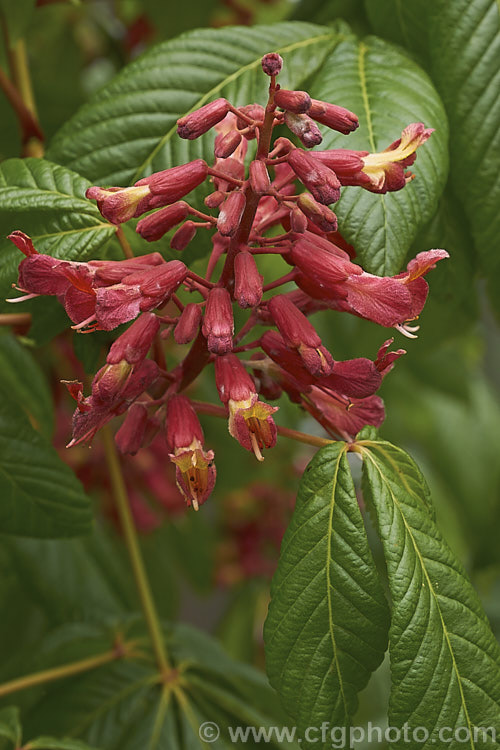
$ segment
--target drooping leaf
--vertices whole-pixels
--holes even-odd
[[[360,441],[358,448],[363,457],[364,491],[374,512],[385,555],[392,602],[390,645],[392,688],[389,710],[389,725],[400,728],[406,724],[411,728],[422,727],[429,731],[429,738],[417,746],[429,750],[444,739],[437,734],[443,726],[462,731],[446,747],[459,749],[465,731],[470,730],[469,748],[498,748],[498,743],[490,738],[483,742],[473,736],[474,727],[495,727],[500,711],[500,649],[492,634],[478,598],[462,567],[448,547],[435,524],[426,501],[428,490],[424,479],[407,466],[415,466],[409,457],[406,463],[394,462],[395,450],[401,456],[401,451],[385,441]],[[392,746],[405,747],[402,742]]]
[[[366,270],[382,275],[397,273],[419,229],[427,223],[436,211],[438,201],[445,184],[448,169],[446,116],[438,94],[424,71],[394,46],[379,39],[370,37],[362,41],[349,39],[338,44],[312,84],[312,95],[316,98],[337,103],[355,112],[359,116],[360,127],[347,137],[326,129],[320,149],[345,148],[374,152],[383,150],[400,137],[402,129],[411,122],[424,122],[425,126],[435,128],[430,140],[419,149],[417,160],[412,170],[417,177],[401,191],[379,195],[354,187],[343,188],[341,200],[334,207],[339,219],[339,229],[348,241],[353,244]]]
[[[266,661],[271,684],[278,690],[285,708],[297,723],[299,732],[312,725],[320,726],[324,720],[335,726],[349,726],[357,706],[357,694],[366,684],[370,675],[382,660],[387,643],[388,609],[368,544],[345,452],[347,444],[339,441],[319,451],[306,470],[300,486],[295,511],[284,538],[277,572],[272,583],[270,608],[265,627]]]
[[[16,748],[20,744],[22,735],[19,712],[18,708],[14,706],[10,706],[0,710],[0,736],[12,742]]]
[[[0,337],[0,391],[1,397],[14,403],[29,417],[35,427],[47,438],[51,437],[54,423],[52,397],[44,373],[27,348],[23,346],[15,336],[4,332]]]
[[[462,199],[472,230],[485,275],[488,279],[492,303],[499,313],[500,267],[500,178],[500,47],[500,9],[496,0],[458,0],[454,2],[439,0],[433,4],[429,24],[432,75],[447,110],[450,125],[451,177],[457,195]]]
[[[38,251],[62,259],[82,261],[98,257],[104,246],[117,230],[102,218],[93,201],[85,200],[85,192],[90,183],[70,170],[41,159],[11,159],[0,165],[0,277],[0,297],[13,296],[9,286],[17,280],[17,266],[24,257],[19,251],[5,236],[18,228],[31,236]],[[12,305],[8,305],[9,313],[13,311]]]
[[[89,533],[91,516],[90,501],[72,471],[64,464],[50,444],[34,430],[19,407],[5,399],[0,399],[0,532],[24,536],[45,537],[66,537]]]
[[[300,88],[300,83],[317,70],[338,39],[338,35],[328,28],[302,23],[289,22],[266,27],[232,27],[220,29],[199,29],[158,45],[128,66],[76,113],[54,138],[48,152],[49,158],[73,169],[98,184],[126,185],[147,174],[201,157],[213,160],[213,132],[202,138],[192,141],[181,140],[176,133],[176,122],[178,118],[218,97],[226,97],[237,106],[256,101],[265,103],[268,80],[262,72],[260,62],[262,55],[270,51],[279,51],[286,62],[279,81],[286,88]]]

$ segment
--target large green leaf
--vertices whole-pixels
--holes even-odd
[[[428,749],[445,745],[438,733],[443,726],[461,732],[445,746],[454,750],[463,747],[463,737],[468,729],[473,734],[473,727],[495,727],[500,713],[500,649],[491,632],[479,600],[464,571],[440,534],[429,511],[426,482],[410,458],[400,462],[401,451],[385,441],[359,441],[358,448],[364,458],[364,493],[374,511],[385,554],[392,601],[392,619],[390,637],[392,684],[389,712],[389,725],[401,728],[407,723],[411,730],[421,726],[429,731],[429,740],[403,744],[397,742],[392,746]],[[498,748],[498,742],[475,740],[472,736],[466,747]]]
[[[450,123],[451,175],[456,192],[463,200],[484,270],[489,279],[492,301],[499,312],[500,266],[500,72],[500,8],[495,0],[438,0],[433,3],[429,25],[432,74],[446,107]]]
[[[0,399],[0,532],[35,537],[65,537],[88,533],[92,516],[89,499],[71,470],[64,464],[50,444],[34,430],[19,407],[5,399]]]
[[[297,723],[299,733],[309,726],[320,726],[324,720],[335,726],[349,726],[357,706],[357,694],[366,684],[370,675],[381,662],[387,645],[388,609],[369,548],[346,456],[346,443],[338,442],[319,451],[307,468],[300,485],[295,512],[284,538],[277,572],[272,582],[271,601],[265,632],[267,670],[272,684],[278,691],[286,709]]]
[[[52,397],[44,373],[27,348],[23,346],[17,338],[8,332],[0,333],[0,397],[16,403],[18,408],[22,409],[31,420],[36,429],[40,430],[44,436],[50,439],[53,430],[54,422]]]
[[[120,632],[127,641],[138,640],[137,654],[110,663],[88,672],[47,685],[27,693],[24,702],[25,731],[30,736],[49,733],[79,738],[104,750],[120,750],[188,748],[199,750],[206,746],[200,741],[199,729],[203,722],[213,721],[219,723],[220,741],[213,746],[226,749],[233,746],[228,726],[279,726],[284,717],[276,703],[275,697],[264,676],[252,668],[240,665],[229,658],[215,641],[192,628],[179,627],[166,631],[167,643],[173,664],[182,675],[173,691],[162,688],[158,673],[147,647],[147,634],[142,623],[133,618],[103,626],[76,623],[55,631],[42,642],[31,668],[42,669],[107,652],[112,648],[114,634]],[[281,744],[275,740],[270,743],[270,747],[297,748],[294,744]],[[257,746],[250,741],[248,747]]]
[[[439,97],[426,73],[391,44],[369,36],[364,42],[351,39],[339,43],[312,84],[312,94],[317,98],[341,104],[359,115],[360,127],[346,138],[340,134],[325,130],[321,149],[342,147],[373,152],[382,150],[399,137],[403,128],[410,123],[421,121],[437,130],[429,141],[419,149],[417,161],[412,170],[417,177],[401,191],[382,195],[370,193],[357,187],[344,188],[340,201],[335,206],[341,232],[355,247],[366,270],[380,274],[393,274],[399,271],[406,254],[420,228],[431,219],[436,210],[438,201],[445,184],[448,166],[446,116]]]
[[[17,228],[32,236],[37,251],[62,259],[82,261],[97,257],[105,244],[114,235],[116,228],[103,219],[92,201],[84,198],[89,182],[67,169],[44,160],[30,158],[25,160],[11,159],[0,165],[0,236],[3,237]],[[16,269],[23,256],[11,242],[6,239],[0,239],[0,296],[7,296],[10,286],[17,278]],[[9,305],[9,312],[13,311]]]
[[[230,27],[217,30],[209,29],[191,31],[174,40],[160,44],[129,65],[115,78],[95,95],[56,135],[47,154],[50,159],[74,169],[96,183],[123,185],[131,182],[146,174],[200,157],[213,160],[213,133],[194,141],[180,140],[176,133],[176,122],[178,118],[212,100],[224,96],[237,106],[256,101],[265,103],[268,80],[261,70],[260,61],[262,55],[270,51],[279,51],[286,62],[280,80],[284,87],[297,87],[318,69],[338,38],[335,32],[326,28],[303,23],[283,23],[267,27]]]

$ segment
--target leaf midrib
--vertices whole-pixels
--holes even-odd
[[[471,746],[471,750],[475,750],[475,745],[473,739],[472,725],[464,695],[461,676],[458,667],[453,649],[437,595],[430,578],[422,555],[413,534],[400,505],[388,481],[375,460],[371,455],[369,450],[361,447],[361,451],[364,456],[368,457],[379,474],[382,481],[385,485],[402,519],[406,530],[411,540],[422,571],[436,606],[442,626],[444,636],[448,647],[460,694],[462,707],[465,715],[469,732]]]

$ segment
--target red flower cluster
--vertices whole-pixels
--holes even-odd
[[[383,402],[374,393],[403,350],[388,352],[392,339],[385,342],[374,361],[365,358],[336,362],[307,317],[313,312],[328,308],[348,312],[413,337],[418,327],[410,324],[420,315],[429,289],[423,277],[447,252],[438,249],[420,253],[402,274],[381,278],[363,271],[338,233],[336,216],[331,207],[347,184],[378,193],[402,189],[413,176],[407,169],[416,159],[416,149],[432,134],[422,123],[411,123],[394,143],[381,153],[347,150],[307,151],[283,136],[272,142],[273,127],[285,124],[307,149],[322,143],[320,125],[347,134],[358,128],[357,116],[343,107],[312,99],[307,92],[283,90],[275,80],[283,65],[280,56],[272,52],[262,59],[263,72],[271,78],[266,108],[256,103],[237,108],[222,97],[178,120],[178,136],[192,140],[215,128],[214,165],[200,159],[152,174],[129,187],[90,187],[86,197],[96,200],[102,215],[116,225],[138,216],[137,232],[147,241],[158,240],[175,228],[169,246],[181,252],[201,229],[210,230],[213,247],[203,279],[179,260],[165,261],[159,252],[120,261],[67,262],[37,253],[27,235],[14,231],[11,239],[26,256],[19,268],[18,288],[27,296],[54,295],[62,302],[77,331],[106,330],[134,321],[110,348],[106,363],[93,379],[91,396],[84,397],[81,383],[66,384],[77,402],[71,445],[92,439],[99,428],[116,415],[127,414],[115,438],[120,451],[134,454],[158,433],[164,436],[180,490],[189,504],[196,508],[207,499],[215,484],[214,454],[203,447],[203,434],[194,406],[182,392],[210,362],[214,362],[217,390],[229,418],[229,433],[258,458],[276,443],[277,431],[273,416],[277,409],[258,398],[276,399],[283,391],[313,416],[333,436],[351,440],[365,424],[379,426],[384,418]],[[292,271],[265,284],[258,267],[259,254],[280,253]],[[161,344],[171,334],[178,345],[192,344],[183,359],[167,372]],[[183,199],[207,179],[213,184],[202,211]],[[233,305],[250,311],[245,325],[235,334]],[[243,339],[257,324],[271,327],[260,338],[244,345]],[[181,288],[199,296],[198,301],[182,302],[175,292]],[[298,287],[290,293],[266,294],[291,281]],[[249,142],[255,140],[254,156],[247,162]],[[256,349],[245,361],[237,354]],[[222,269],[217,280],[212,279],[222,258]]]

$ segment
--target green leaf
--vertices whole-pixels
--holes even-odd
[[[429,24],[432,75],[446,107],[450,124],[451,176],[456,194],[463,198],[465,210],[470,222],[483,269],[489,280],[492,301],[499,313],[500,265],[499,243],[500,229],[500,179],[500,67],[498,63],[500,56],[500,10],[496,0],[438,0],[433,3]]]
[[[423,727],[429,731],[429,740],[402,745],[396,743],[394,747],[418,747],[427,750],[443,743],[437,732],[444,727],[473,732],[473,727],[496,727],[500,710],[500,649],[491,632],[479,600],[462,567],[446,544],[434,522],[427,503],[428,491],[425,481],[409,457],[404,463],[395,458],[403,453],[385,441],[358,442],[358,449],[363,457],[364,492],[374,511],[377,525],[384,549],[392,601],[392,619],[390,637],[392,688],[389,710],[389,725],[400,728],[407,723],[410,728]],[[468,748],[499,747],[495,741],[480,742],[470,738]],[[446,745],[454,750],[464,745],[457,739]]]
[[[348,23],[356,33],[366,33],[369,29],[363,4],[363,0],[329,0],[327,3],[322,0],[300,0],[293,12],[292,19],[304,21],[305,20],[322,24],[328,24],[338,19],[342,19]]]
[[[11,334],[5,332],[0,334],[0,393],[3,398],[16,404],[18,408],[23,410],[30,419],[32,423],[46,438],[50,439],[54,425],[53,406],[51,394],[44,373],[27,348],[23,346],[17,338]]]
[[[55,450],[33,429],[20,409],[9,401],[2,399],[0,403],[0,532],[37,537],[66,537],[89,533],[92,516],[89,499],[71,470],[58,456]]]
[[[375,3],[370,0],[364,0],[365,10],[373,31],[377,35],[396,43],[413,52],[417,53],[425,66],[428,48],[428,13],[431,9],[433,0],[379,0]]]
[[[44,736],[46,737],[39,737],[29,742],[29,746],[30,750],[94,750],[90,746],[83,742],[69,738],[58,739]]]
[[[182,675],[173,692],[161,689],[161,680],[147,646],[147,635],[143,623],[136,618],[102,626],[76,623],[57,630],[42,642],[33,666],[38,670],[107,652],[111,647],[116,633],[120,632],[127,641],[137,639],[140,644],[140,653],[64,680],[45,685],[33,691],[29,703],[24,710],[25,730],[30,736],[48,733],[68,734],[99,748],[127,750],[189,747],[199,750],[206,747],[200,740],[198,732],[202,722],[217,721],[220,725],[220,748],[233,748],[227,726],[278,726],[283,718],[279,709],[275,711],[274,693],[263,676],[254,669],[232,661],[214,640],[193,628],[179,626],[166,632],[169,651],[174,665]],[[184,744],[181,738],[189,738],[190,745]],[[280,747],[280,743],[273,742],[271,747]]]
[[[0,233],[3,237],[14,230],[19,229],[30,235],[38,252],[69,260],[84,261],[98,256],[109,239],[114,235],[116,228],[103,220],[94,203],[84,198],[89,182],[67,169],[41,159],[30,158],[25,160],[11,159],[0,165]],[[17,267],[24,257],[9,240],[3,238],[0,242],[0,295],[5,298],[10,290],[10,285],[17,280]]]
[[[0,736],[5,738],[13,742],[16,748],[20,745],[22,734],[18,707],[10,706],[0,710]]]
[[[347,240],[354,245],[363,265],[368,271],[382,275],[397,273],[419,229],[432,218],[445,184],[448,169],[446,116],[439,97],[426,73],[394,46],[373,36],[361,42],[350,38],[337,46],[313,83],[311,93],[316,98],[337,103],[357,113],[361,126],[346,139],[343,135],[324,129],[324,139],[320,149],[345,147],[356,150],[381,151],[399,138],[404,127],[412,122],[422,121],[425,125],[436,129],[429,141],[420,148],[413,171],[417,177],[401,191],[379,195],[354,187],[343,188],[341,200],[335,205],[340,230]]]
[[[306,469],[300,485],[295,512],[284,538],[278,568],[272,583],[269,613],[265,628],[267,670],[272,685],[278,690],[285,708],[297,723],[299,733],[309,726],[320,726],[323,721],[329,721],[332,726],[349,726],[357,706],[357,694],[367,683],[370,675],[381,662],[387,645],[388,609],[369,548],[346,456],[346,443],[337,442],[320,450]]]
[[[98,184],[126,185],[146,174],[202,157],[212,161],[214,132],[193,141],[182,140],[176,134],[176,120],[189,112],[218,97],[226,97],[237,106],[256,101],[265,103],[268,80],[262,72],[260,62],[262,55],[270,51],[279,51],[286,62],[279,81],[285,88],[296,88],[320,67],[326,55],[338,40],[338,35],[330,29],[309,24],[288,22],[271,26],[237,27],[218,29],[198,29],[156,46],[124,69],[69,120],[54,138],[48,152],[49,158],[73,169]]]
[[[8,32],[8,40],[11,48],[19,38],[23,36],[28,26],[35,8],[36,0],[17,0],[14,2],[11,0],[0,0],[0,13],[4,18]]]

